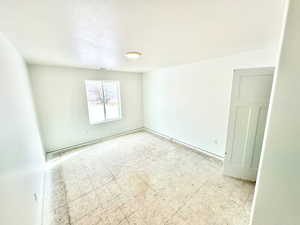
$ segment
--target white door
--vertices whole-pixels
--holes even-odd
[[[274,68],[257,68],[255,69],[246,69],[234,70],[234,75],[232,87],[230,112],[224,165],[224,174],[230,176],[242,179],[254,181],[256,180],[262,145],[264,134],[269,103],[273,80]]]

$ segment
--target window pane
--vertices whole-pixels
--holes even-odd
[[[86,81],[87,100],[88,104],[89,118],[90,123],[92,124],[101,122],[105,120],[104,107],[103,95],[102,86],[102,82],[100,81]]]
[[[119,82],[117,81],[103,81],[103,87],[105,99],[106,120],[110,120],[117,119],[121,118],[120,111],[120,101]]]

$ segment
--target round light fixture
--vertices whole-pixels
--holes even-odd
[[[141,57],[142,53],[140,52],[134,51],[130,51],[125,53],[125,57],[127,57],[129,59],[139,59],[137,58]]]

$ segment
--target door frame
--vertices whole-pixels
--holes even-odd
[[[231,171],[227,168],[225,168],[226,161],[231,158],[233,141],[234,129],[235,123],[234,102],[238,94],[239,89],[238,91],[241,76],[251,76],[268,75],[273,74],[273,80],[272,87],[273,89],[274,77],[275,67],[257,67],[253,68],[246,68],[234,69],[233,72],[233,76],[231,92],[230,106],[228,123],[227,128],[227,135],[225,149],[225,154],[223,167],[224,173],[225,175],[231,173],[235,173],[237,178],[253,181],[257,180],[252,178],[257,176],[257,174],[258,168],[253,170],[248,174],[247,175],[245,171],[241,171],[240,175],[239,173],[235,171]],[[270,100],[269,103],[267,104],[270,104]],[[272,88],[271,91],[272,93]]]

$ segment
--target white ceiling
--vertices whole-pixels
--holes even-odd
[[[213,57],[219,57],[254,49],[264,48],[278,43],[284,11],[285,0],[0,0],[0,30],[16,45],[28,62],[32,63],[73,66],[89,68],[103,68],[128,71],[148,71],[163,67],[194,62]],[[124,57],[124,53],[130,50],[137,50],[143,52],[143,57],[136,61],[129,61]]]

